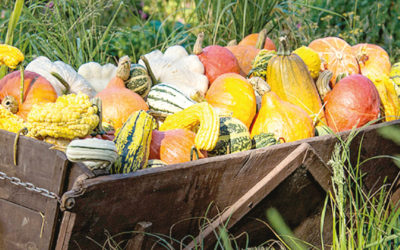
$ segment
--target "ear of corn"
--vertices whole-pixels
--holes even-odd
[[[28,115],[27,122],[27,127],[29,131],[28,136],[39,138],[43,138],[47,136],[58,138],[64,138],[71,139],[79,137],[83,137],[87,135],[96,127],[99,122],[98,110],[97,106],[93,105],[88,96],[82,93],[77,94],[71,94],[58,97],[55,103],[48,103],[41,105],[34,105]]]
[[[24,56],[22,52],[17,48],[10,45],[4,44],[0,44],[0,65],[5,65],[12,69],[14,69],[24,60]]]
[[[211,105],[206,102],[202,102],[193,105],[185,109],[174,114],[168,116],[164,122],[160,127],[159,131],[163,131],[175,129],[188,129],[196,132],[195,145],[197,149],[210,151],[214,149],[217,143],[219,135],[220,126],[219,117],[218,115]],[[196,130],[198,126],[198,130]]]

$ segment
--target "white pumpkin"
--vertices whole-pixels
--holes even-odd
[[[147,59],[147,60],[157,82],[168,83],[175,86],[187,96],[192,97],[199,93],[204,96],[208,88],[208,80],[204,73],[204,67],[203,65],[196,55],[189,55],[183,46],[176,45],[168,48],[164,54],[159,50],[155,50],[143,56]],[[143,60],[139,60],[139,64],[146,66]]]
[[[117,68],[116,66],[110,63],[103,65],[103,66],[96,62],[89,62],[80,66],[78,70],[78,74],[82,75],[90,84],[95,90],[97,92],[98,92],[102,91],[116,74]]]
[[[57,61],[53,62],[45,56],[40,56],[33,60],[26,66],[25,70],[34,72],[40,74],[50,82],[56,91],[59,96],[66,93],[67,91],[66,87],[55,77],[52,74],[52,72],[56,73],[68,83],[69,87],[69,93],[77,93],[81,92],[87,95],[91,98],[95,96],[96,94],[95,90],[91,87],[89,82],[75,71],[71,66],[61,61]]]

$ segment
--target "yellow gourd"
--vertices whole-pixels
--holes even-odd
[[[314,129],[313,122],[309,115],[304,110],[297,106],[283,100],[275,93],[269,89],[265,82],[264,84],[267,86],[266,90],[259,93],[262,97],[261,108],[253,125],[251,132],[251,136],[253,139],[256,135],[260,135],[263,133],[272,133],[277,138],[282,138],[285,142],[289,142],[312,137],[314,134]]]
[[[266,81],[270,86],[272,91],[278,95],[282,100],[287,101],[300,107],[306,111],[313,120],[317,120],[325,122],[323,109],[320,98],[313,80],[303,60],[297,54],[290,54],[287,44],[286,38],[282,37],[280,39],[280,46],[277,55],[271,58],[268,64]]]
[[[318,77],[320,72],[321,64],[321,60],[317,52],[310,48],[305,46],[302,46],[299,48],[292,52],[296,54],[303,60],[307,67],[313,79],[319,78]]]
[[[0,65],[5,65],[12,69],[14,69],[24,60],[24,56],[21,51],[17,48],[10,45],[4,44],[0,44]]]
[[[196,148],[200,150],[205,150],[210,151],[214,149],[218,140],[219,134],[220,119],[217,113],[210,104],[206,102],[202,102],[193,105],[183,110],[168,116],[164,122],[158,130],[163,131],[175,129],[188,129],[196,132],[195,143]]]

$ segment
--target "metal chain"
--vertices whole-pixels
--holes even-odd
[[[55,194],[55,193],[43,188],[37,187],[33,184],[29,182],[22,182],[21,179],[20,179],[16,177],[10,177],[5,173],[0,171],[0,180],[4,180],[5,179],[9,181],[13,184],[17,186],[21,186],[30,191],[36,192],[43,196],[50,198],[55,199],[60,203],[61,203],[61,201],[60,197]]]

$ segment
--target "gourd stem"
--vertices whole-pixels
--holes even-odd
[[[70,93],[70,85],[56,72],[51,72],[51,75],[55,77],[65,88],[64,94],[66,94]]]
[[[227,43],[227,46],[236,46],[237,44],[237,43],[236,39],[232,40]]]
[[[200,103],[201,102],[205,102],[206,100],[203,94],[201,94],[203,93],[199,91],[195,91],[197,92],[193,95],[189,97],[196,102]]]
[[[262,49],[264,48],[265,42],[267,35],[267,31],[268,30],[264,29],[262,30],[261,30],[258,36],[257,42],[256,44],[256,48],[261,50]]]
[[[10,111],[11,113],[16,114],[18,112],[19,106],[19,105],[15,97],[10,95],[4,97],[2,102],[1,103],[2,106],[6,109]]]
[[[17,147],[19,139],[20,134],[26,135],[28,133],[28,129],[25,127],[23,128],[18,131],[14,140],[13,151],[13,157],[14,155],[13,160],[14,160],[13,162],[15,166],[17,165],[17,161],[18,147]]]
[[[316,82],[316,86],[320,96],[323,101],[325,97],[331,90],[330,86],[329,86],[331,78],[332,78],[333,74],[331,71],[327,70],[321,72]]]
[[[197,55],[201,54],[203,50],[202,45],[203,47],[204,36],[204,32],[200,32],[197,37],[197,39],[194,46],[193,51],[194,54]]]
[[[249,79],[248,78],[248,82],[252,85],[255,92],[257,92],[258,95],[262,97],[265,94],[271,91],[271,88],[265,80],[259,77],[253,77]]]
[[[145,56],[141,56],[140,58],[144,63],[146,67],[152,81],[152,85],[156,85],[158,82],[152,70],[149,62]]]
[[[128,80],[130,76],[130,74],[131,62],[129,56],[125,55],[119,59],[118,65],[116,73],[116,77],[120,78],[124,81]]]
[[[288,45],[287,38],[286,36],[281,36],[283,37],[279,37],[279,46],[278,50],[277,55],[282,56],[289,56],[290,54],[290,49]]]
[[[192,146],[190,154],[190,161],[191,161],[199,159],[199,154],[198,149],[194,146]],[[193,153],[197,154],[196,155],[197,159],[193,159],[194,154]]]

